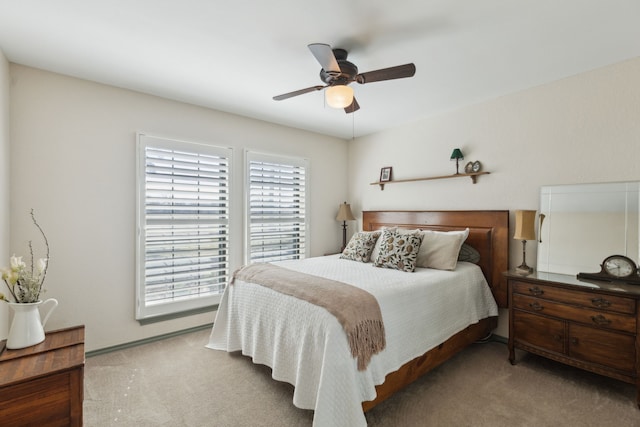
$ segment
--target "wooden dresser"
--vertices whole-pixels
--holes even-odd
[[[640,379],[638,373],[640,369],[640,342],[637,329],[640,325],[640,286],[609,282],[576,280],[576,276],[539,272],[526,276],[507,271],[509,309],[509,360],[515,365],[515,348],[521,349],[570,365],[636,385],[636,403],[640,408]]]
[[[5,427],[14,426],[81,426],[82,420],[84,359],[84,325],[71,328],[47,332],[43,342],[34,346],[16,350],[5,349],[0,356],[0,424]]]

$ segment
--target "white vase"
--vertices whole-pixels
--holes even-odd
[[[59,302],[55,299],[51,298],[44,301],[40,301],[32,303],[9,303],[9,305],[14,312],[14,314],[6,344],[7,349],[19,349],[31,346],[42,342],[45,338],[44,327],[48,319]],[[41,321],[39,307],[47,304],[52,306],[46,314],[43,321]]]
[[[9,308],[8,304],[3,301],[0,301],[0,341],[7,339],[9,331]]]

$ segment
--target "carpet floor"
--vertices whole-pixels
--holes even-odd
[[[314,412],[295,408],[292,402],[293,386],[271,379],[269,367],[253,364],[249,358],[205,348],[210,330],[202,330],[131,348],[87,358],[85,369],[84,426],[118,426],[183,426],[187,427],[310,426]],[[509,363],[506,344],[496,341],[473,345],[366,414],[368,425],[372,427],[452,426],[495,427],[537,426],[626,427],[640,426],[640,412],[635,403],[635,386],[576,369],[523,352],[518,352],[518,362],[514,367]]]

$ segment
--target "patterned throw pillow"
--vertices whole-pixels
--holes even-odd
[[[381,242],[382,244],[382,239],[378,239],[371,254],[371,258],[370,258],[372,262],[376,260],[380,252]],[[381,231],[378,232],[382,233],[386,230],[395,230],[398,228],[396,227],[383,227]]]
[[[478,264],[480,260],[480,255],[478,251],[470,245],[463,243],[458,256],[458,261],[470,262],[471,263]]]
[[[381,240],[380,252],[374,262],[375,267],[395,269],[408,272],[413,272],[415,268],[419,249],[422,242],[422,234],[418,231],[410,233],[386,229],[380,238]]]
[[[340,257],[342,259],[352,260],[365,263],[369,262],[371,254],[381,232],[375,232],[358,232],[352,236],[349,242],[342,253]]]

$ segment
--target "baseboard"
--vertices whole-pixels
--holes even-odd
[[[165,334],[130,342],[117,345],[101,349],[90,351],[85,354],[87,358],[112,352],[126,349],[158,341],[189,333],[212,328],[213,323],[206,324],[186,329]]]
[[[491,340],[492,341],[499,342],[503,344],[508,344],[508,338],[503,337],[499,335],[493,334],[492,333]]]

